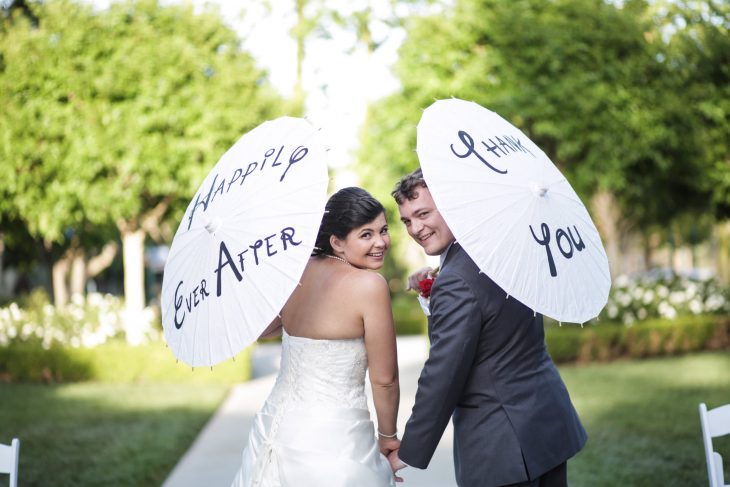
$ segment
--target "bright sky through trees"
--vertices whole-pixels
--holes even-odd
[[[373,26],[375,39],[381,39],[390,36],[386,42],[370,56],[363,46],[355,46],[355,36],[350,32],[334,31],[331,38],[312,38],[308,44],[304,65],[303,83],[306,94],[306,115],[313,123],[322,126],[331,148],[329,159],[330,167],[339,169],[335,183],[336,188],[358,183],[353,171],[343,170],[353,160],[358,131],[368,103],[396,89],[399,84],[389,72],[389,66],[395,62],[397,49],[404,35],[402,31],[387,32],[381,23]],[[251,51],[262,67],[269,71],[272,83],[286,96],[291,96],[295,80],[296,46],[290,32],[296,21],[293,0],[272,2],[270,13],[261,8],[251,8],[245,18],[241,19],[237,12],[241,3],[234,0],[214,0],[220,7],[225,19],[232,22],[240,33],[246,37],[244,47]],[[362,1],[338,3],[351,11],[359,7]],[[387,0],[373,2],[375,12],[386,7]],[[341,9],[343,16],[349,12]]]
[[[336,170],[335,188],[357,184],[357,177],[350,166],[354,159],[359,130],[369,101],[375,100],[395,90],[399,82],[391,75],[389,68],[397,59],[397,50],[404,37],[403,29],[393,29],[380,22],[373,22],[373,38],[386,41],[370,55],[364,46],[357,46],[354,33],[336,28],[326,36],[313,35],[308,42],[304,64],[303,81],[306,97],[306,116],[316,125],[321,126],[330,145],[329,166]],[[198,6],[209,4],[217,6],[225,22],[232,26],[244,40],[243,47],[252,53],[260,66],[269,72],[271,81],[284,97],[292,97],[296,73],[296,45],[291,33],[296,20],[294,0],[277,1],[243,2],[236,0],[192,0]],[[354,0],[346,2],[337,2],[338,12],[344,16],[371,3],[374,16],[384,16],[389,0]],[[102,9],[109,5],[110,0],[90,0]],[[334,8],[335,1],[327,0],[328,7]]]

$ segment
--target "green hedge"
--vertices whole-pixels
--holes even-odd
[[[47,350],[42,348],[39,344],[24,342],[0,348],[0,382],[62,382],[95,381],[125,383],[164,382],[208,383],[215,384],[231,384],[248,380],[251,374],[251,348],[246,349],[237,356],[235,360],[228,360],[211,368],[199,367],[194,369],[187,365],[177,361],[170,350],[161,342],[138,346],[131,346],[120,340],[116,340],[94,348],[75,348],[55,346]]]
[[[672,355],[695,351],[724,349],[730,347],[730,316],[697,315],[681,317],[671,320],[658,319],[639,322],[630,327],[613,323],[598,323],[589,325],[582,328],[571,325],[559,326],[550,322],[545,325],[547,347],[554,361],[559,362],[579,362],[604,361],[622,358],[639,358]]]
[[[229,360],[210,368],[192,368],[176,361],[170,350],[161,342],[135,347],[117,339],[95,348],[73,348],[56,346],[46,351],[37,343],[23,342],[0,348],[0,382],[64,382],[93,381],[127,383],[168,382],[231,384],[248,380],[251,374],[251,348],[246,349],[233,360]],[[545,321],[546,341],[549,352],[556,362],[584,362],[669,355],[702,350],[730,349],[730,316],[699,315],[683,317],[672,320],[653,320],[638,323],[628,327],[619,324],[602,322],[581,328],[574,325],[561,326]],[[412,295],[393,300],[398,334],[424,333],[426,320]]]

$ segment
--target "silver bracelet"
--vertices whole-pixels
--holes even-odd
[[[397,428],[394,434],[388,435],[384,434],[378,430],[377,431],[379,437],[386,438],[396,438],[397,436]]]

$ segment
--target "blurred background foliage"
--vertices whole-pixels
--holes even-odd
[[[372,102],[361,130],[356,166],[361,184],[386,204],[394,241],[383,271],[390,283],[400,333],[421,333],[426,325],[413,294],[404,291],[406,275],[426,262],[421,251],[405,234],[390,192],[400,176],[416,168],[415,131],[422,110],[438,98],[455,97],[472,100],[501,114],[531,137],[561,169],[588,206],[604,240],[614,277],[625,275],[634,282],[658,267],[676,276],[694,270],[709,271],[719,290],[712,295],[725,296],[730,273],[730,5],[725,1],[485,0],[393,0],[379,13],[367,2],[344,13],[325,0],[296,0],[290,5],[297,22],[289,34],[297,46],[296,82],[290,98],[280,94],[215,8],[148,0],[119,0],[103,8],[78,0],[6,0],[0,3],[0,193],[0,302],[15,302],[41,286],[59,311],[38,315],[64,331],[70,318],[61,309],[89,299],[96,291],[121,295],[138,337],[149,336],[150,322],[157,319],[161,271],[149,254],[169,245],[179,219],[200,181],[221,154],[244,132],[281,114],[306,115],[302,70],[312,38],[330,38],[337,29],[351,31],[353,42],[374,53],[393,32],[402,32],[404,38],[393,69],[401,86],[390,95]],[[660,301],[649,310],[633,304],[606,319],[622,323],[656,317]],[[88,341],[95,324],[76,338]],[[676,313],[697,314],[686,306]],[[355,45],[342,45],[343,53],[351,52]],[[375,26],[390,28],[384,36]]]

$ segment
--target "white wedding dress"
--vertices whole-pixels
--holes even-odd
[[[263,407],[255,417],[246,447],[243,452],[242,465],[233,482],[232,487],[379,487],[395,485],[388,461],[379,451],[365,396],[365,377],[367,366],[367,358],[363,338],[328,340],[291,336],[283,331],[281,366],[274,387]]]

